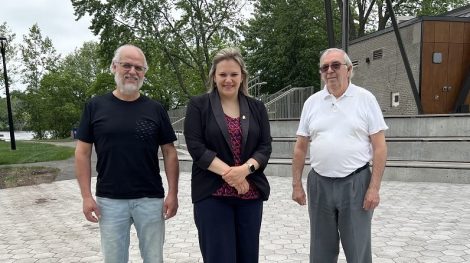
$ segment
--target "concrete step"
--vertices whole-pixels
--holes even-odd
[[[393,161],[391,160],[386,162],[386,168],[384,174],[384,180],[418,182],[431,182],[454,183],[470,184],[470,162],[431,162],[409,161]],[[277,159],[270,159],[269,164],[265,171],[267,175],[280,176],[292,176],[291,168],[292,160],[287,158],[279,158]],[[309,160],[306,160],[303,176],[306,176],[310,170]]]
[[[386,167],[383,180],[397,181],[420,182],[430,182],[453,183],[470,184],[470,162],[434,162],[412,161],[398,161],[390,160],[386,162]],[[273,176],[292,177],[292,160],[288,158],[271,158],[265,172],[267,176]],[[191,156],[179,153],[179,157],[180,171],[191,172],[192,164]],[[306,161],[303,175],[305,178],[310,170],[309,161],[307,159]],[[160,165],[163,165],[162,161]]]
[[[403,116],[384,116],[385,121],[390,129],[385,131],[386,137],[454,137],[459,136],[464,137],[468,137],[470,133],[470,114],[441,114],[437,115],[425,115]],[[299,123],[299,119],[282,119],[278,120],[270,120],[271,132],[271,137],[291,137],[295,136]]]
[[[389,138],[386,138],[388,149],[388,160],[405,161],[438,161],[461,162],[466,162],[470,160],[470,137],[393,137]],[[271,158],[291,158],[295,145],[296,138],[290,137],[292,138],[273,138],[272,146],[273,148]]]

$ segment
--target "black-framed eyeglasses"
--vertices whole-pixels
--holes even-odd
[[[320,67],[320,73],[324,73],[328,71],[331,66],[331,68],[334,72],[335,71],[339,70],[342,65],[346,65],[348,64],[338,62],[334,62],[330,64],[325,64]]]
[[[136,70],[134,71],[141,73],[146,71],[148,69],[144,66],[142,66],[131,64],[132,63],[122,62],[114,62],[117,63],[126,70],[131,70],[133,68]]]

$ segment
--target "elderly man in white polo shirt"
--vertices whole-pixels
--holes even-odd
[[[348,263],[365,263],[372,262],[371,243],[371,222],[374,208],[378,206],[380,199],[379,192],[387,155],[384,130],[388,129],[377,101],[372,93],[351,83],[353,68],[350,58],[342,49],[331,48],[325,51],[320,58],[320,71],[322,79],[326,84],[324,89],[312,95],[304,104],[298,129],[292,164],[293,184],[292,199],[301,205],[307,205],[307,200],[301,179],[309,143],[310,143],[310,163],[312,168],[307,177],[307,189],[311,236],[310,251],[310,263],[326,263],[337,262],[338,258],[340,239]],[[373,163],[372,173],[368,165],[371,159]]]

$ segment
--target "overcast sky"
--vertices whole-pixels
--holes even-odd
[[[0,23],[6,22],[9,29],[17,35],[15,39],[17,43],[22,41],[24,35],[28,33],[33,24],[37,23],[41,31],[43,37],[48,36],[52,41],[55,48],[60,54],[65,55],[70,53],[82,46],[83,42],[93,40],[99,40],[91,32],[88,28],[90,25],[90,17],[81,18],[78,22],[75,17],[72,5],[70,0],[0,0]]]

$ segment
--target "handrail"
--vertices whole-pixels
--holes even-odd
[[[297,90],[301,90],[310,87],[295,87],[288,90],[271,100],[265,103],[266,108],[267,107],[273,103],[284,97],[285,97],[289,94]]]
[[[184,120],[186,118],[184,117],[181,118],[170,124],[174,125]]]
[[[276,92],[266,97],[266,98],[262,101],[266,103],[268,102],[274,98],[278,97],[279,95],[292,88],[292,85],[290,84],[288,85],[280,90],[279,90]]]
[[[255,87],[256,87],[256,85],[252,85],[251,83],[257,81],[255,82],[259,82],[259,76],[255,76],[257,77],[254,77],[249,80],[248,81],[248,91],[249,91]]]

